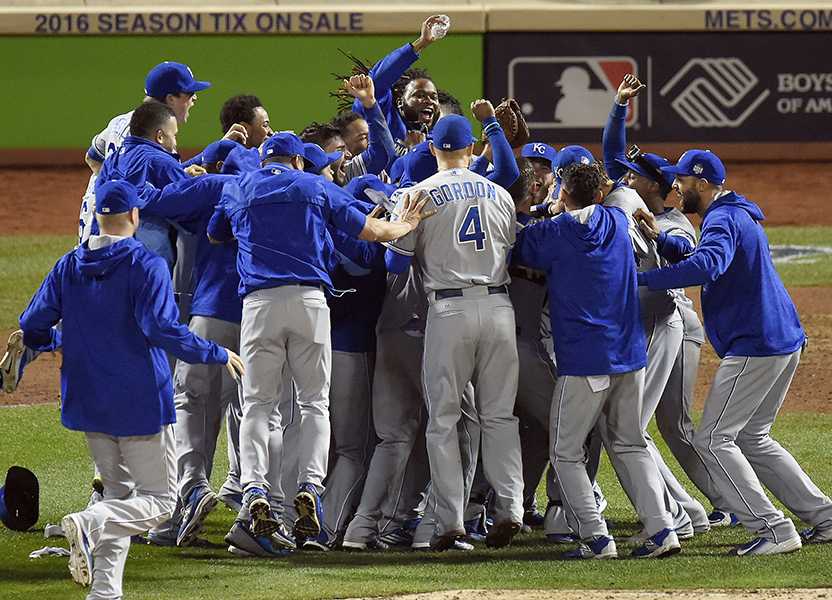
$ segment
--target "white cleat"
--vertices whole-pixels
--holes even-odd
[[[781,554],[794,552],[802,548],[802,543],[799,536],[795,536],[786,540],[777,543],[761,537],[753,540],[734,549],[731,553],[738,556],[749,556],[762,555]]]

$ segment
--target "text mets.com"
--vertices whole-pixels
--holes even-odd
[[[730,10],[706,10],[705,15],[705,28],[716,30],[799,30],[807,31],[832,29],[832,10],[816,9],[787,10],[749,9],[735,9]]]

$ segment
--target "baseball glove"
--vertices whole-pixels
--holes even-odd
[[[530,136],[529,129],[519,105],[514,98],[510,98],[501,102],[495,109],[495,115],[500,124],[511,147],[514,148],[520,147],[528,142]]]

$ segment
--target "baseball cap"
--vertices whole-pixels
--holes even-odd
[[[4,484],[0,489],[0,520],[8,528],[17,531],[26,531],[36,524],[39,516],[39,483],[37,478],[32,472],[25,468],[17,466],[13,466],[8,469]]]
[[[726,172],[724,165],[717,155],[708,150],[692,149],[684,152],[675,166],[670,166],[662,168],[662,172],[674,176],[692,176],[704,179],[713,184],[717,185],[721,185],[725,182]]]
[[[438,120],[432,131],[433,143],[435,148],[442,151],[453,151],[465,148],[476,141],[473,135],[470,123],[467,118],[460,115],[446,115]]]
[[[558,151],[547,144],[539,142],[530,142],[521,147],[521,156],[525,158],[546,160],[550,162],[552,170],[556,169],[556,164],[558,157]]]
[[[594,164],[595,160],[591,152],[582,146],[576,145],[571,145],[563,148],[558,152],[555,171],[558,178],[560,178],[560,174],[562,170],[572,164],[578,163],[587,164]]]
[[[319,175],[325,167],[337,161],[343,156],[343,152],[338,152],[326,153],[318,144],[312,143],[303,143],[304,151],[305,170]]]
[[[630,160],[616,158],[615,162],[640,175],[667,187],[672,187],[674,175],[662,170],[673,165],[665,158],[653,153],[639,153],[636,159]],[[660,174],[661,179],[657,178]]]
[[[131,184],[122,180],[116,180],[104,183],[96,189],[96,213],[109,215],[125,213],[130,211],[135,207],[141,208],[147,203],[139,197],[136,188]]]
[[[262,145],[260,151],[262,160],[275,156],[305,156],[305,150],[303,142],[292,132],[285,131],[276,133],[267,139]]]
[[[402,173],[400,179],[401,185],[412,185],[420,182],[434,175],[438,172],[438,166],[436,158],[431,152],[429,142],[423,142],[416,145],[406,154],[401,158],[402,166]]]
[[[145,92],[147,96],[163,100],[167,94],[188,93],[195,93],[209,88],[212,83],[205,81],[199,81],[195,79],[191,70],[187,65],[181,63],[166,61],[152,68],[145,79]]]
[[[383,182],[377,175],[369,174],[352,178],[343,189],[357,199],[366,201],[369,200],[376,204],[381,194],[388,198],[396,191],[397,186]]]
[[[239,144],[231,140],[222,139],[211,143],[203,150],[202,157],[202,164],[213,164],[219,161],[224,161],[228,155],[234,148],[239,146]]]

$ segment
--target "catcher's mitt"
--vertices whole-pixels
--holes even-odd
[[[528,126],[518,103],[512,98],[501,102],[495,109],[495,115],[500,124],[511,147],[516,148],[526,144],[529,140],[530,135]]]

